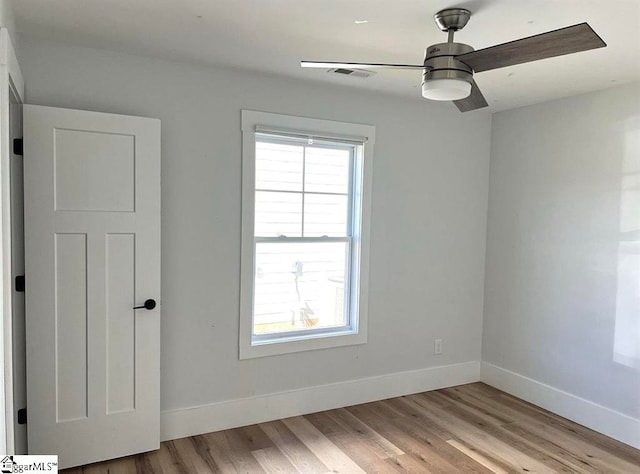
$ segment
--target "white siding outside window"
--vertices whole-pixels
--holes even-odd
[[[372,157],[375,127],[371,126],[248,111],[243,111],[243,203],[240,338],[240,359],[361,343],[366,342],[369,219]]]

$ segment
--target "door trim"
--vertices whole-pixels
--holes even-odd
[[[12,41],[7,29],[3,27],[0,31],[0,177],[0,203],[2,222],[0,229],[0,265],[2,269],[0,273],[0,301],[3,317],[0,341],[0,381],[0,426],[4,426],[4,430],[0,428],[0,450],[8,454],[13,454],[15,450],[14,433],[14,419],[16,415],[13,400],[13,388],[12,299],[12,269],[11,254],[12,250],[11,233],[12,229],[10,187],[10,162],[12,153],[9,121],[10,91],[12,91],[20,104],[24,103],[24,81]]]

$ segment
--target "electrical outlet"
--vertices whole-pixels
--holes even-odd
[[[436,339],[434,342],[434,354],[439,355],[443,354],[442,353],[442,339]]]

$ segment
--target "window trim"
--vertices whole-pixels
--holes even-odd
[[[239,345],[239,360],[289,353],[367,343],[369,259],[369,246],[373,154],[375,139],[375,126],[246,110],[242,110],[242,207]],[[358,316],[349,330],[325,330],[320,334],[307,333],[286,338],[275,338],[269,341],[253,342],[253,294],[255,255],[254,223],[255,189],[255,145],[256,133],[270,133],[268,132],[316,139],[364,142],[360,156],[354,156],[353,160],[361,160],[362,165],[352,167],[357,171],[362,170],[361,189],[354,189],[352,206],[362,206],[360,214],[362,222],[353,227],[361,233],[352,236],[352,255],[356,256],[360,274],[357,283],[359,287],[353,290],[351,301],[352,311],[357,311]]]

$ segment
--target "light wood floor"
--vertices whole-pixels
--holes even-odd
[[[396,473],[401,472],[432,473],[508,473],[517,472],[640,473],[640,451],[634,449],[483,384],[478,383],[370,403],[231,430],[165,442],[158,451],[64,471],[69,474],[84,473],[251,473],[275,472],[294,473]]]

